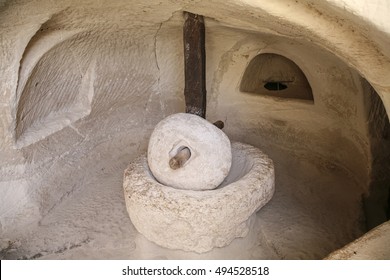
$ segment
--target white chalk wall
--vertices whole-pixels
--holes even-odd
[[[329,168],[335,165],[350,173],[365,187],[369,170],[370,156],[366,124],[367,106],[361,83],[361,76],[368,80],[381,97],[388,111],[390,107],[390,50],[386,47],[390,42],[390,27],[386,20],[390,8],[387,1],[323,1],[319,4],[303,1],[180,1],[100,1],[68,0],[59,2],[47,1],[0,1],[0,231],[7,232],[37,221],[56,203],[72,192],[88,172],[98,172],[99,161],[127,162],[146,149],[146,142],[155,124],[168,114],[184,111],[183,80],[182,10],[198,13],[206,17],[207,86],[208,96],[207,117],[212,121],[223,120],[226,126],[225,130],[231,138],[258,146],[272,154],[277,150],[293,151],[296,155],[320,162]],[[262,52],[271,52],[283,55],[292,60],[303,70],[313,90],[314,104],[250,95],[239,92],[239,84],[245,68],[253,57]]]
[[[295,39],[261,33],[251,33],[227,28],[211,27],[208,36],[210,47],[209,56],[212,62],[209,68],[210,78],[209,116],[215,119],[221,119],[225,121],[227,132],[233,137],[241,141],[248,142],[269,150],[272,146],[292,151],[296,154],[325,165],[337,165],[342,166],[355,174],[363,184],[367,171],[368,157],[365,120],[364,96],[362,92],[358,73],[349,67],[332,54],[299,38]],[[239,92],[239,85],[243,72],[248,63],[259,53],[275,53],[283,55],[294,61],[303,71],[307,77],[313,91],[314,103],[298,100],[268,97]],[[284,96],[282,91],[279,96]]]

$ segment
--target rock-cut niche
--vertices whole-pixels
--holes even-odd
[[[16,114],[15,140],[17,148],[22,148],[38,141],[58,131],[89,114],[91,110],[91,104],[94,93],[93,85],[95,78],[95,64],[90,54],[82,54],[82,48],[74,47],[80,45],[81,35],[74,31],[64,31],[52,28],[49,21],[42,26],[28,44],[21,60],[17,93],[18,104]]]
[[[281,98],[294,99],[298,99],[310,101],[314,101],[311,87],[303,71],[291,60],[281,55],[270,53],[264,53],[258,55],[252,59],[245,71],[240,86],[240,91],[243,92]]]

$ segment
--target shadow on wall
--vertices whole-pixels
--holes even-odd
[[[379,96],[372,86],[365,80],[363,80],[364,91],[369,95],[368,99],[370,103],[368,121],[371,155],[371,168],[369,190],[368,194],[364,198],[364,206],[366,215],[367,229],[369,230],[390,219],[390,126],[389,119],[383,104]]]

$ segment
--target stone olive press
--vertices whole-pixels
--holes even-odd
[[[135,228],[148,239],[163,247],[201,253],[230,244],[235,238],[246,236],[249,230],[249,222],[251,217],[270,200],[274,192],[274,168],[272,160],[260,150],[252,146],[236,142],[231,143],[227,136],[218,128],[201,117],[190,114],[180,113],[169,116],[157,125],[150,138],[147,155],[142,155],[129,165],[124,174],[124,190],[127,209]]]

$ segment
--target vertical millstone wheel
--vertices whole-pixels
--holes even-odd
[[[147,157],[150,170],[156,179],[164,185],[180,189],[203,190],[213,189],[219,186],[228,174],[231,167],[232,157],[231,146],[230,141],[223,131],[216,126],[201,117],[191,114],[179,113],[170,116],[161,121],[155,128],[149,140],[148,153]]]

